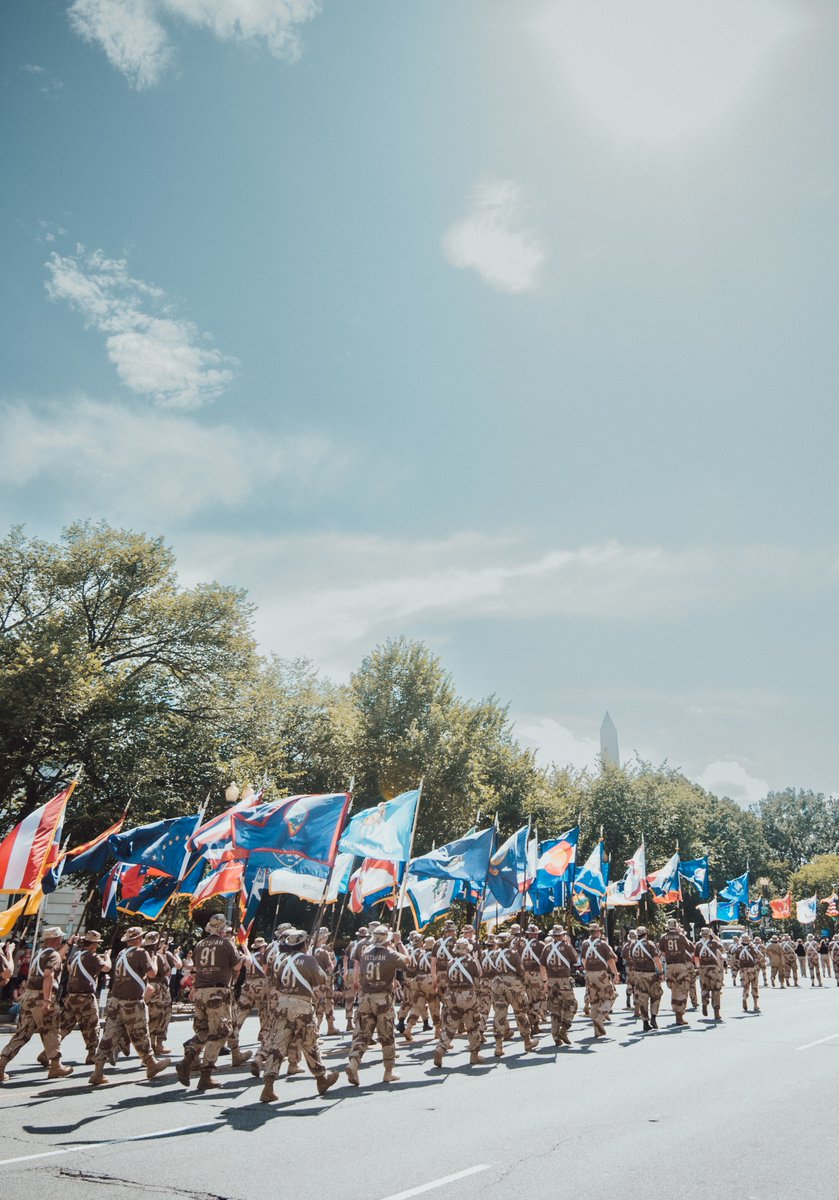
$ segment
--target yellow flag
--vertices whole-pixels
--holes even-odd
[[[10,934],[17,920],[24,914],[24,910],[31,897],[25,894],[21,899],[16,902],[0,914],[0,938],[5,938]]]
[[[28,896],[25,911],[25,915],[29,916],[37,914],[44,899],[44,895],[40,880],[36,887]]]

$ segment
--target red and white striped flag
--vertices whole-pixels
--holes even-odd
[[[242,860],[231,862],[226,862],[203,879],[196,888],[191,898],[190,905],[191,912],[199,905],[214,896],[236,894],[241,892],[243,884],[243,875],[245,864]]]
[[[261,801],[262,789],[257,792],[247,792],[238,803],[203,824],[190,836],[188,843],[191,849],[196,850],[205,849],[211,846],[225,846],[231,842],[232,834],[232,814],[246,811],[257,806]]]
[[[76,780],[51,800],[25,817],[7,836],[0,845],[0,893],[30,892],[36,888],[49,863],[57,830],[62,822],[66,805],[76,785]]]

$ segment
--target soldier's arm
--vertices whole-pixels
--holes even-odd
[[[42,996],[45,1005],[48,1009],[52,1007],[52,1002],[53,990],[55,982],[54,969],[48,968],[44,973],[43,979]]]
[[[100,971],[105,974],[110,973],[112,966],[110,950],[108,951],[101,957],[100,964]]]
[[[156,957],[152,959],[148,956],[149,961],[149,965],[146,971],[146,979],[150,980],[155,979],[158,973]]]

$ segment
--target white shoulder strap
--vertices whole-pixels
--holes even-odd
[[[135,970],[131,966],[128,960],[129,948],[127,947],[121,951],[117,961],[117,966],[123,966],[125,970],[139,986],[143,992],[145,992],[146,984],[145,980],[139,976]]]
[[[281,980],[284,985],[289,986],[291,974],[301,986],[310,993],[313,993],[312,985],[304,978],[297,968],[295,964],[303,954],[287,955],[283,964],[281,974]]]
[[[74,967],[81,973],[95,991],[96,984],[94,979],[87,970],[84,965],[82,959],[84,951],[78,948],[74,954],[71,965],[71,971]]]

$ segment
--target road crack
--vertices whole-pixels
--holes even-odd
[[[58,1172],[59,1177],[70,1178],[89,1183],[96,1183],[108,1186],[117,1184],[126,1188],[132,1188],[148,1193],[159,1193],[169,1196],[179,1196],[188,1197],[192,1200],[236,1200],[235,1197],[200,1190],[179,1188],[168,1184],[164,1186],[122,1178],[108,1174],[99,1174],[91,1172],[60,1168]]]

